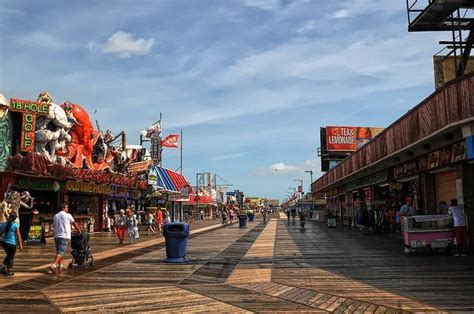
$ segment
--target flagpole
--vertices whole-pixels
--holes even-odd
[[[183,171],[183,129],[181,129],[180,132],[180,172],[182,175]]]
[[[183,171],[183,139],[182,134],[183,136],[183,131],[181,128],[180,135],[180,172],[182,175]],[[180,202],[180,221],[182,222],[184,219],[183,204],[184,203]]]
[[[160,111],[160,121],[159,119],[160,126],[159,141],[160,145],[159,149],[160,159],[160,167],[162,167],[163,161],[163,152],[161,144],[162,138],[162,132],[163,128],[162,121],[162,114]]]

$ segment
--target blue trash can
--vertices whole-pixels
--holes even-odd
[[[239,223],[239,227],[242,228],[246,226],[247,218],[247,216],[245,215],[238,215]]]
[[[188,224],[181,222],[172,222],[174,223],[165,224],[164,227],[163,234],[165,238],[166,253],[167,257],[165,260],[166,263],[183,263],[187,261],[185,257],[187,253],[187,241],[190,233]]]
[[[250,222],[254,221],[255,214],[253,213],[248,213],[248,221]]]

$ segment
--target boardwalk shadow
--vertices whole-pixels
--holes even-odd
[[[474,310],[474,261],[473,257],[457,258],[449,256],[432,256],[426,255],[408,256],[403,253],[403,245],[400,240],[384,235],[363,235],[359,232],[343,227],[329,229],[323,224],[311,222],[306,225],[307,229],[305,233],[301,233],[300,229],[286,222],[279,221],[277,233],[283,234],[277,238],[277,250],[283,250],[282,245],[278,246],[278,241],[292,243],[297,247],[293,255],[276,252],[274,262],[274,269],[284,271],[285,268],[301,267],[301,274],[293,274],[301,277],[302,283],[309,282],[329,280],[330,285],[331,276],[335,278],[347,278],[373,288],[404,296],[435,307],[450,310]],[[289,235],[290,239],[285,238],[284,234]]]

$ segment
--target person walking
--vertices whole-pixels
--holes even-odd
[[[164,216],[164,224],[168,224],[172,222],[171,221],[170,215],[168,211],[169,210],[166,210]]]
[[[119,240],[119,244],[123,244],[124,238],[125,238],[126,228],[126,221],[125,210],[121,209],[120,208],[119,215],[116,216],[116,233]]]
[[[465,216],[463,210],[458,206],[458,202],[455,198],[450,201],[450,206],[448,210],[448,214],[453,218],[454,229],[455,229],[456,251],[455,256],[465,256],[465,247],[468,243],[468,237]],[[458,249],[461,248],[461,250]]]
[[[21,251],[23,248],[22,240],[21,236],[19,226],[15,221],[17,217],[15,213],[11,213],[8,219],[8,222],[4,222],[1,227],[2,233],[3,238],[2,243],[3,248],[6,254],[6,256],[1,267],[1,271],[3,275],[8,276],[13,276],[14,274],[12,271],[13,263],[16,251],[17,243],[19,244]]]
[[[223,209],[222,212],[222,224],[226,224],[227,222],[227,213],[225,209]]]
[[[159,209],[157,209],[156,214],[156,216],[155,220],[157,229],[160,234],[164,233],[163,232],[162,225],[163,227],[163,212]]]
[[[266,223],[267,217],[267,210],[264,209],[262,212],[262,215],[264,223]]]
[[[71,223],[77,231],[81,233],[81,229],[75,221],[72,215],[68,212],[69,208],[67,202],[62,205],[61,211],[54,216],[53,220],[54,234],[54,238],[56,250],[56,255],[53,263],[50,267],[51,273],[56,273],[60,270],[63,269],[63,265],[61,263],[62,259],[62,255],[66,252],[69,240],[71,239]]]
[[[138,238],[138,222],[130,208],[128,208],[127,211],[126,224],[127,232],[129,239],[129,243],[131,244],[133,243],[135,238]]]
[[[148,224],[147,230],[147,234],[148,236],[151,231],[153,235],[156,235],[156,232],[154,228],[154,217],[151,211],[150,211],[147,216],[147,226]]]
[[[232,208],[229,210],[229,215],[231,225],[232,224],[235,218],[235,214],[233,209]]]
[[[200,216],[201,220],[204,220],[204,212],[202,209],[200,212]]]

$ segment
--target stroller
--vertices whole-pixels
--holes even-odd
[[[81,266],[84,268],[89,267],[93,265],[93,260],[92,251],[89,245],[90,235],[84,231],[83,233],[73,234],[71,238],[72,256],[72,262],[69,264],[69,268],[72,268],[74,266]]]

